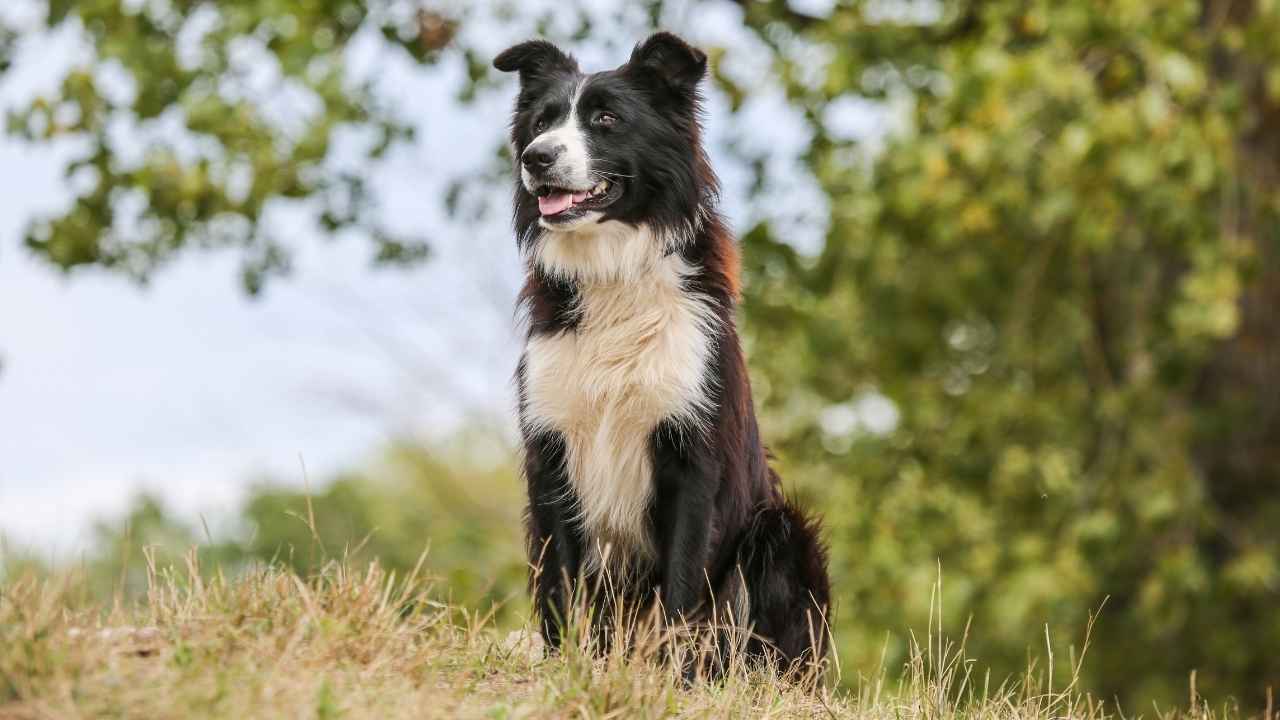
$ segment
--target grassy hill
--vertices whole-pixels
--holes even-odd
[[[186,568],[163,570],[151,565],[146,599],[138,603],[93,601],[75,575],[12,577],[0,584],[0,720],[47,718],[376,718],[465,717],[520,718],[812,717],[887,720],[1106,718],[1120,716],[1112,709],[1068,687],[1052,688],[1033,667],[1024,678],[1000,684],[934,632],[901,671],[861,679],[851,693],[833,691],[836,666],[819,683],[791,685],[738,666],[724,682],[683,684],[649,651],[596,658],[580,644],[547,659],[532,632],[497,628],[491,611],[470,610],[434,600],[441,593],[416,572],[400,579],[371,565],[360,569],[336,561],[308,580],[282,568],[265,567],[234,577],[199,572],[193,552]],[[1186,715],[1144,708],[1144,715]],[[1207,708],[1198,708],[1195,717],[1210,718]]]

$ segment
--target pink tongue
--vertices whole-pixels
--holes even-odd
[[[557,193],[544,196],[538,197],[538,204],[541,215],[545,216],[558,214],[569,208],[573,203],[574,199],[572,195],[568,193]]]

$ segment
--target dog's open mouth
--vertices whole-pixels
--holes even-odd
[[[608,180],[601,180],[588,190],[574,190],[549,186],[541,186],[536,193],[541,218],[549,222],[565,222],[580,217],[588,212],[602,209],[616,201],[622,192],[622,184]]]

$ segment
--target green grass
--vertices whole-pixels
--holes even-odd
[[[54,577],[21,574],[0,583],[0,718],[377,718],[462,717],[527,718],[804,717],[891,720],[1106,718],[1122,716],[1068,684],[1055,688],[1033,667],[1015,682],[994,683],[955,645],[933,630],[903,669],[859,679],[853,692],[834,691],[839,668],[824,668],[824,677],[792,684],[737,663],[723,682],[682,685],[654,642],[639,642],[637,651],[596,657],[583,641],[570,644],[562,654],[545,658],[529,630],[503,631],[493,623],[493,611],[476,611],[431,600],[442,594],[416,572],[400,579],[373,566],[360,569],[337,561],[307,580],[283,568],[263,567],[233,578],[199,572],[193,551],[185,568],[150,570],[149,591],[142,602],[94,602],[73,573]],[[1211,718],[1206,707],[1187,713],[1146,711],[1147,716]]]

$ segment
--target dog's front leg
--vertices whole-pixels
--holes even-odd
[[[707,580],[712,523],[716,510],[715,504],[721,480],[721,465],[715,453],[695,430],[663,425],[653,433],[655,495],[653,525],[658,543],[661,578],[660,599],[668,620],[678,620],[691,614],[708,594]]]
[[[537,608],[543,637],[548,648],[559,648],[564,627],[568,620],[581,563],[582,541],[572,514],[572,491],[565,473],[564,442],[556,433],[542,433],[525,437],[525,469],[529,498],[529,550]]]

